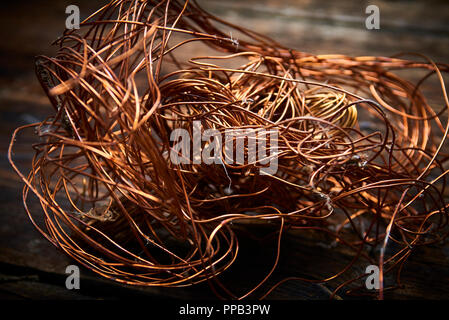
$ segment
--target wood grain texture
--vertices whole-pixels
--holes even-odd
[[[73,262],[53,247],[35,231],[23,209],[21,191],[23,186],[8,164],[6,153],[12,131],[20,125],[43,119],[50,114],[51,108],[34,75],[33,57],[39,54],[53,55],[56,50],[49,44],[58,37],[64,28],[65,8],[74,1],[35,0],[16,2],[10,1],[0,4],[0,149],[0,299],[107,299],[131,297],[168,297],[184,299],[214,299],[206,284],[190,288],[131,288],[101,279],[87,270],[82,270],[82,289],[78,292],[65,291],[65,267]],[[401,52],[420,52],[438,61],[449,62],[449,3],[445,1],[387,1],[261,0],[231,0],[225,1],[199,0],[207,9],[223,18],[272,37],[286,46],[313,53],[341,53],[351,55],[391,55]],[[449,298],[449,244],[418,249],[410,259],[403,273],[404,288],[387,294],[385,298],[406,299],[415,298],[430,299]],[[338,267],[343,267],[350,257],[344,249],[328,247],[321,239],[299,234],[290,234],[284,241],[284,250],[292,254],[283,255],[272,282],[288,276],[316,276],[330,274]],[[223,279],[237,293],[242,293],[265,274],[270,266],[261,267],[260,257],[274,256],[274,248],[247,237],[242,243],[241,259],[233,268],[233,277]],[[321,286],[292,281],[280,286],[269,298],[275,299],[328,299],[332,284]],[[33,155],[29,143],[35,139],[31,129],[18,142],[15,158],[24,169]],[[376,4],[381,8],[381,30],[369,31],[364,28],[365,8],[369,2]],[[104,1],[76,0],[84,17],[101,6]],[[363,272],[363,264],[355,267],[349,277]],[[40,210],[36,200],[30,205],[33,209]],[[437,87],[429,87],[429,92],[437,92]],[[248,276],[250,268],[256,270]]]

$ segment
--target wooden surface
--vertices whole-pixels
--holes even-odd
[[[56,51],[49,45],[63,31],[66,5],[75,4],[80,6],[82,15],[86,16],[102,4],[99,0],[65,1],[36,0],[32,1],[9,1],[0,3],[0,147],[0,299],[103,299],[143,297],[172,297],[186,299],[214,299],[207,284],[189,288],[129,288],[102,279],[82,268],[81,290],[74,292],[65,289],[65,267],[73,262],[48,243],[34,230],[23,209],[21,193],[22,185],[8,164],[6,153],[13,128],[44,118],[52,111],[34,76],[33,57],[38,54],[52,55]],[[340,53],[352,55],[390,55],[400,52],[420,52],[442,62],[449,63],[449,3],[445,1],[369,1],[381,7],[381,30],[367,31],[364,26],[366,1],[268,0],[230,0],[226,1],[204,0],[200,2],[208,9],[224,18],[273,37],[278,41],[293,48],[314,53]],[[409,260],[403,274],[404,287],[386,295],[390,299],[424,298],[449,299],[449,244],[418,249]],[[285,277],[306,275],[314,277],[330,274],[351,258],[343,249],[327,247],[324,243],[299,234],[286,236],[284,248],[293,254],[283,255],[272,281]],[[271,265],[260,268],[260,257],[274,257],[274,248],[246,237],[242,242],[242,258],[233,269],[233,277],[226,280],[229,287],[237,293],[243,293],[267,272]],[[282,285],[269,297],[275,299],[328,299],[332,285],[311,285],[295,281]],[[15,157],[25,168],[33,152],[28,144],[34,139],[32,131],[18,141]],[[364,271],[362,265],[353,270],[353,275]],[[39,211],[39,205],[33,201],[32,207]],[[255,270],[249,277],[248,270]],[[428,88],[430,93],[437,88]]]

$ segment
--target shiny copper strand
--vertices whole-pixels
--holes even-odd
[[[43,122],[17,128],[9,152],[10,162],[25,182],[24,197],[25,205],[30,191],[38,196],[43,210],[44,224],[37,222],[27,206],[27,211],[34,224],[47,239],[81,264],[105,277],[122,283],[145,286],[186,286],[208,280],[231,298],[265,297],[285,281],[294,279],[322,283],[332,280],[349,271],[359,258],[381,266],[382,276],[390,270],[400,269],[414,248],[443,240],[447,234],[447,201],[444,197],[447,171],[445,150],[448,133],[447,117],[449,105],[442,74],[448,72],[448,65],[435,63],[416,54],[415,60],[369,56],[315,55],[289,49],[261,35],[220,20],[190,1],[136,1],[115,0],[82,22],[80,30],[67,31],[56,42],[60,50],[55,58],[41,56],[36,61],[37,75],[55,110],[55,115]],[[236,166],[224,160],[222,165],[191,164],[175,165],[169,161],[171,131],[182,127],[191,132],[194,120],[200,120],[203,128],[220,130],[245,128],[278,130],[279,170],[275,176],[259,175],[260,162]],[[261,291],[280,260],[282,236],[295,229],[322,231],[332,240],[351,249],[355,258],[347,267],[321,279],[288,278]],[[217,276],[228,268],[237,258],[238,242],[234,227],[243,224],[248,231],[262,223],[276,227],[277,259],[267,258],[270,273],[247,293],[236,295],[219,283]],[[13,144],[19,131],[34,127],[40,138],[29,174],[22,175],[12,159]],[[421,92],[421,86],[431,77],[441,83],[442,103],[435,112]],[[427,69],[427,76],[415,84],[397,76],[395,70]],[[357,280],[353,278],[337,287],[334,294]],[[206,56],[187,56],[200,50],[212,52]],[[367,254],[369,247],[377,248],[377,259]],[[383,284],[378,293],[381,299],[384,291]]]

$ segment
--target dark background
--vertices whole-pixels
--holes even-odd
[[[44,119],[52,110],[34,75],[34,56],[39,54],[52,55],[57,51],[49,45],[63,32],[66,17],[65,8],[71,4],[79,5],[83,19],[106,1],[83,0],[79,1],[65,1],[34,0],[30,1],[2,1],[0,5],[0,299],[69,299],[135,297],[147,296],[208,299],[213,297],[207,285],[180,289],[128,288],[99,278],[82,268],[81,291],[65,290],[65,267],[73,262],[53,247],[33,228],[24,211],[21,196],[22,184],[8,163],[6,154],[12,131],[20,125]],[[350,55],[391,55],[401,52],[419,52],[441,62],[449,63],[449,1],[408,1],[290,0],[203,0],[198,2],[220,17],[270,36],[286,46],[316,54],[339,53]],[[449,244],[416,250],[405,269],[403,276],[405,287],[387,294],[387,298],[403,299],[419,298],[449,299]],[[334,250],[312,239],[302,239],[300,235],[287,240],[285,246],[295,248],[294,253],[282,259],[274,279],[295,275],[330,274],[350,259],[344,251]],[[237,267],[237,276],[229,281],[230,285],[243,293],[244,289],[253,285],[249,278],[264,275],[270,266],[261,267],[257,257],[274,254],[273,248],[259,246],[251,239],[242,242],[242,250],[248,252],[247,258],[242,260]],[[330,286],[310,285],[296,282],[287,282],[269,297],[276,299],[328,299]],[[381,15],[381,30],[365,30],[365,9],[368,4],[379,5]],[[34,139],[31,135],[21,138],[14,157],[24,168],[30,161],[33,152],[28,143]],[[428,92],[438,94],[437,88],[430,87]],[[34,202],[31,207],[39,210],[38,204]],[[254,270],[248,278],[250,266]]]

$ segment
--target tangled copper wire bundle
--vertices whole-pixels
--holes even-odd
[[[371,56],[314,55],[288,49],[266,37],[223,21],[202,10],[195,2],[178,0],[148,1],[114,0],[85,20],[79,30],[67,30],[56,43],[60,47],[56,58],[40,57],[36,60],[37,75],[55,110],[55,114],[43,122],[18,128],[14,134],[9,153],[12,164],[26,184],[24,191],[25,204],[30,191],[37,195],[43,210],[45,223],[40,226],[26,205],[27,212],[35,225],[46,238],[80,263],[105,277],[127,284],[147,286],[185,286],[208,280],[213,281],[235,261],[239,247],[233,226],[240,223],[250,230],[262,223],[276,226],[277,256],[268,275],[251,291],[233,298],[247,298],[264,284],[278,264],[283,234],[290,230],[320,230],[354,251],[354,260],[347,267],[324,279],[305,281],[326,282],[343,274],[361,257],[379,265],[383,274],[403,264],[415,247],[440,241],[447,236],[448,202],[444,199],[448,156],[444,152],[449,128],[447,122],[449,104],[442,73],[448,72],[448,66],[416,56],[419,61]],[[182,127],[192,136],[195,123],[200,123],[202,130],[214,129],[221,133],[236,129],[277,130],[277,143],[278,171],[274,174],[262,175],[259,170],[265,166],[260,160],[249,161],[247,144],[245,148],[245,163],[236,164],[226,157],[224,147],[220,151],[221,163],[183,162],[176,165],[169,159],[175,145],[170,133]],[[41,140],[34,147],[36,151],[30,174],[22,175],[12,160],[13,143],[19,131],[33,126]],[[435,112],[422,93],[421,87],[430,78],[439,80],[444,101]],[[395,70],[426,70],[426,76],[416,84],[401,78]],[[368,247],[380,249],[377,262],[366,253]],[[187,56],[196,52],[208,52],[201,56]],[[201,141],[203,149],[212,142]],[[395,249],[385,250],[393,243]],[[264,293],[269,294],[277,285]]]

